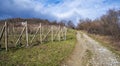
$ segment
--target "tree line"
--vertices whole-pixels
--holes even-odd
[[[10,23],[19,24],[22,22],[23,22],[27,21],[29,25],[30,24],[36,24],[41,23],[43,25],[58,25],[65,26],[65,23],[64,22],[50,21],[46,19],[34,18],[12,18],[8,19],[0,20],[0,25],[4,24],[4,22]]]
[[[88,32],[89,33],[95,34],[108,35],[113,37],[114,39],[118,39],[119,41],[120,37],[120,10],[110,9],[109,11],[98,19],[93,20],[87,19],[81,19],[78,25],[77,24],[77,29],[82,30],[84,30]]]
[[[0,26],[4,25],[4,22],[11,23],[13,23],[18,26],[22,26],[20,25],[22,21],[23,22],[27,21],[29,25],[30,23],[31,25],[41,23],[43,25],[59,25],[57,26],[61,25],[59,26],[65,26],[72,29],[75,29],[75,26],[73,22],[71,21],[62,20],[58,22],[59,21],[54,20],[56,21],[50,21],[46,19],[34,18],[12,18],[8,19],[0,20]]]

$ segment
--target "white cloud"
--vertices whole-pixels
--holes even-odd
[[[18,13],[15,11],[21,12],[22,10],[22,12],[26,11],[27,12],[28,10],[28,13],[32,14],[33,17],[41,17],[51,19],[55,19],[59,21],[62,20],[71,20],[75,22],[76,22],[80,19],[79,18],[83,17],[81,18],[87,18],[94,19],[100,16],[106,12],[109,8],[120,8],[120,6],[117,5],[120,4],[116,2],[112,3],[107,3],[107,4],[103,2],[108,1],[106,0],[60,0],[63,2],[55,4],[50,4],[46,2],[43,2],[47,0],[4,0],[7,2],[3,2],[6,4],[2,5],[3,6],[5,10],[6,10],[10,9],[9,10]],[[112,0],[108,0],[110,1]],[[10,16],[12,16],[11,14]],[[44,14],[44,17],[43,16]]]
[[[73,22],[74,21],[78,20],[78,19],[80,16],[84,18],[87,18],[94,19],[100,16],[106,12],[109,8],[114,8],[117,6],[114,4],[109,4],[107,5],[103,3],[105,0],[64,0],[62,4],[57,4],[49,7],[45,7],[45,10],[46,14],[50,14],[49,13],[55,17],[59,20],[67,19],[71,20],[71,18]]]

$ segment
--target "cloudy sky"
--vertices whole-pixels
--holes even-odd
[[[102,15],[106,13],[106,11],[113,8],[118,9],[120,9],[120,0],[0,0],[0,19],[13,18],[21,17],[22,18],[39,18],[51,20],[58,20],[56,21],[65,20],[72,20],[72,21],[77,23],[80,18],[88,18],[93,19],[98,18]]]

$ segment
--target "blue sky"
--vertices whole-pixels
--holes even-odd
[[[120,0],[0,0],[0,19],[13,18],[21,17],[24,18],[39,18],[51,20],[55,20],[59,21],[64,20],[72,20],[73,22],[78,23],[79,19],[84,18],[88,18],[93,19],[98,18],[102,15],[106,13],[107,10],[115,8],[113,9],[120,9]]]

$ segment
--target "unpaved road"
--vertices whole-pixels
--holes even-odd
[[[117,57],[116,55],[106,48],[104,47],[98,42],[94,40],[87,35],[81,32],[77,32],[76,38],[77,36],[77,41],[78,41],[73,52],[67,60],[65,60],[65,62],[61,65],[64,66],[120,66],[120,62],[118,61],[116,57]],[[89,53],[86,52],[89,51]]]

